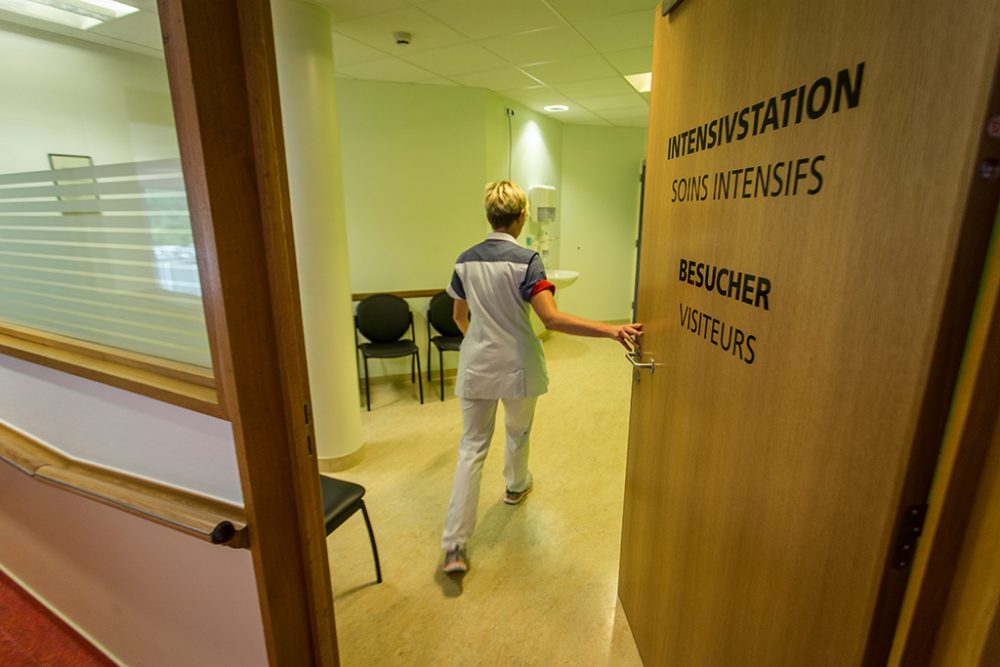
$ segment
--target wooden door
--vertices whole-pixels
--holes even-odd
[[[686,0],[664,18],[657,13],[638,318],[646,325],[643,354],[657,363],[652,374],[642,370],[633,390],[619,593],[645,664],[709,667],[884,664],[908,572],[889,565],[902,508],[925,503],[996,207],[997,185],[981,153],[998,143],[985,133],[1000,36],[1000,4],[976,0],[848,3],[840,0]]]

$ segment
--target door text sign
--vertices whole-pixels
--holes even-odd
[[[821,76],[809,84],[803,84],[669,137],[667,141],[667,161],[760,136],[808,121],[821,120],[825,115],[860,106],[865,64],[862,60],[853,68],[840,69],[834,76]],[[824,181],[822,167],[827,158],[825,153],[813,156],[795,157],[762,164],[677,178],[672,180],[670,203],[784,197],[802,194],[815,195],[821,191]],[[764,310],[769,310],[770,280],[762,276],[687,259],[680,259],[679,281]],[[696,308],[680,303],[680,327],[749,365],[755,362],[757,336]]]
[[[856,108],[860,105],[865,63],[859,62],[852,73],[848,68],[842,69],[833,77],[821,76],[810,84],[804,84],[672,136],[667,140],[667,161],[781,130],[806,121],[821,119],[828,114]],[[796,196],[800,194],[817,195],[824,184],[822,164],[828,156],[821,154],[812,156],[795,156],[764,164],[741,166],[732,169],[677,178],[671,182],[671,203],[712,200],[751,199]]]

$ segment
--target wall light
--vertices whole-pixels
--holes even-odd
[[[549,105],[543,107],[544,111],[549,112],[559,112],[568,111],[569,107],[566,105],[556,104],[558,105]]]
[[[626,80],[639,92],[642,93],[650,92],[651,88],[652,72],[625,75]]]
[[[79,29],[86,30],[108,21],[126,16],[138,12],[139,8],[114,0],[0,0],[0,9],[25,16]]]

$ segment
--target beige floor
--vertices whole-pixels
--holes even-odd
[[[477,530],[469,544],[470,572],[461,578],[440,574],[440,535],[450,492],[460,426],[460,409],[449,382],[444,403],[439,400],[437,384],[425,384],[425,405],[417,402],[415,385],[385,382],[373,390],[373,411],[364,415],[365,457],[359,465],[335,475],[367,486],[366,499],[378,540],[385,582],[376,586],[366,531],[359,513],[328,538],[342,664],[351,667],[363,665],[642,665],[616,593],[631,374],[620,347],[611,341],[555,335],[545,343],[551,381],[550,392],[539,401],[532,438],[531,468],[535,479],[535,490],[519,507],[502,504],[502,433],[499,427],[484,471]]]

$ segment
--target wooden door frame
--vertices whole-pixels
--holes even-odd
[[[913,568],[895,569],[890,562],[894,554],[887,554],[885,570],[866,651],[865,665],[883,665],[900,649],[908,656],[902,664],[920,664],[920,655],[928,660],[940,624],[941,614],[954,574],[992,430],[984,427],[992,416],[987,406],[998,404],[995,376],[981,374],[992,366],[988,356],[983,358],[983,346],[993,345],[994,355],[1000,347],[1000,342],[973,338],[973,315],[976,309],[1000,202],[997,178],[983,179],[977,173],[979,165],[987,160],[1000,158],[1000,140],[989,137],[986,130],[990,117],[1000,109],[1000,64],[998,60],[982,113],[981,131],[975,159],[969,164],[963,221],[949,281],[948,294],[934,346],[932,367],[928,377],[897,517],[910,505],[930,504],[927,526],[941,526],[925,533]],[[941,463],[948,453],[950,439],[958,467],[943,479]],[[975,383],[970,406],[959,402],[963,383]],[[979,305],[989,318],[989,303]],[[995,329],[987,335],[997,336]]]
[[[339,665],[309,396],[269,0],[158,0],[165,52],[217,386],[224,414],[232,423],[269,661],[275,665]]]

